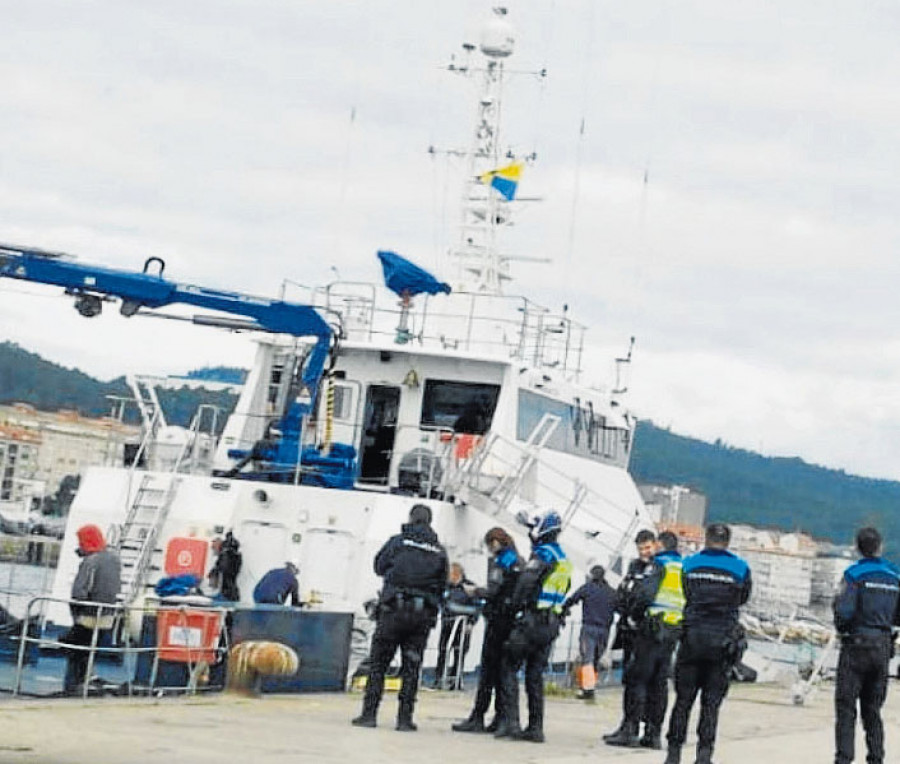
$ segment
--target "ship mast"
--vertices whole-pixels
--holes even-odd
[[[469,150],[461,153],[466,159],[466,174],[462,192],[459,242],[448,252],[457,263],[456,289],[489,294],[501,294],[503,282],[510,279],[508,261],[498,250],[498,229],[510,224],[510,203],[490,185],[482,182],[482,175],[513,161],[512,155],[502,156],[500,146],[501,100],[505,60],[513,53],[515,41],[513,28],[506,18],[506,7],[493,8],[493,16],[484,27],[478,49],[484,59],[478,66],[450,64],[449,69],[464,76],[480,78],[480,92],[476,107],[475,123]],[[466,43],[463,47],[470,58],[476,46]]]

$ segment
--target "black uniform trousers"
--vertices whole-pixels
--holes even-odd
[[[528,730],[541,731],[543,727],[544,698],[543,673],[546,667],[553,641],[559,630],[559,617],[548,610],[528,612],[514,624],[509,637],[504,644],[501,663],[501,704],[504,719],[512,729],[519,727],[518,672],[523,663],[525,667],[525,685],[529,717]]]
[[[94,638],[94,628],[75,623],[60,639],[61,643],[75,646],[76,649],[65,649],[67,663],[64,679],[64,692],[74,692],[88,679],[86,675],[90,658],[90,650],[76,648],[90,648]],[[107,630],[97,629],[97,644],[99,645]]]
[[[698,748],[712,749],[715,743],[720,706],[727,694],[733,662],[728,656],[720,635],[707,635],[701,633],[685,634],[680,646],[675,669],[676,700],[671,714],[667,737],[670,747],[680,747],[685,743],[690,713],[699,693],[701,705],[698,729]]]
[[[855,753],[855,730],[858,700],[868,751],[867,764],[884,764],[884,735],[880,710],[886,698],[892,645],[890,635],[881,636],[852,636],[844,638],[839,657],[835,697],[836,722],[835,727],[836,749],[835,764],[848,764],[853,761]]]
[[[512,630],[512,622],[510,618],[500,617],[487,619],[482,648],[479,676],[472,716],[483,718],[490,706],[492,696],[494,697],[495,713],[502,716],[501,668],[503,648]]]
[[[398,698],[400,707],[399,717],[411,718],[417,694],[422,661],[429,632],[435,623],[436,611],[428,607],[416,609],[409,603],[397,606],[381,605],[375,632],[372,641],[369,659],[370,665],[363,705],[363,715],[375,717],[383,692],[385,674],[398,648],[401,650],[401,687]]]
[[[448,647],[453,656],[449,673],[452,686],[456,689],[460,689],[456,685],[458,675],[461,683],[461,669],[470,646],[471,634],[471,625],[466,616],[442,616],[435,679],[439,683],[443,678],[444,670],[446,666]]]
[[[627,723],[635,727],[643,720],[647,725],[647,734],[659,735],[665,716],[668,700],[668,684],[672,655],[679,638],[680,630],[660,624],[648,624],[635,638],[629,664],[625,668],[624,715]]]

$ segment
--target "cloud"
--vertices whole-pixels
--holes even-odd
[[[520,0],[510,10],[520,34],[508,81],[503,144],[539,157],[526,171],[521,192],[545,202],[521,207],[503,250],[552,260],[553,266],[515,265],[522,291],[595,325],[589,380],[609,382],[613,359],[637,336],[632,390],[638,411],[687,433],[875,474],[900,476],[889,456],[900,422],[891,394],[900,373],[896,335],[900,196],[897,192],[900,52],[895,39],[900,12],[886,2],[725,3],[701,0],[649,6]],[[171,278],[272,296],[286,278],[310,285],[333,277],[379,279],[374,250],[390,247],[444,274],[450,269],[443,252],[454,242],[463,164],[441,151],[469,143],[474,83],[443,70],[464,39],[475,41],[487,2],[448,3],[246,0],[118,4],[37,0],[7,9],[8,35],[0,54],[5,106],[0,137],[0,239],[74,252],[89,260],[137,270],[148,255],[165,256]],[[0,336],[102,377],[134,371],[178,371],[208,363],[249,363],[253,347],[248,338],[112,314],[90,322],[79,319],[64,298],[26,296],[34,288],[0,282]]]

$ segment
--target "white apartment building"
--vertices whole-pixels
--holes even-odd
[[[122,463],[124,443],[140,439],[140,429],[120,422],[110,417],[96,418],[84,417],[73,411],[42,412],[26,404],[17,403],[10,406],[0,406],[0,425],[14,431],[28,434],[33,440],[34,448],[32,468],[29,477],[43,482],[47,493],[54,493],[65,475],[80,475],[87,467],[112,463]]]
[[[749,606],[750,610],[762,614],[788,616],[807,611],[812,604],[813,576],[818,546],[809,535],[801,533],[788,533],[736,524],[732,529],[732,539],[731,548],[748,562],[753,580],[753,589]]]

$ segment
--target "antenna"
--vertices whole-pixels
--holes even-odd
[[[612,393],[614,395],[623,395],[628,391],[627,380],[628,372],[631,362],[635,341],[635,337],[631,336],[628,351],[625,357],[620,357],[615,359],[616,369],[616,383]]]
[[[468,149],[440,151],[429,146],[430,154],[440,153],[463,158],[465,177],[460,202],[460,219],[458,239],[450,248],[449,254],[456,262],[455,290],[501,295],[504,282],[510,280],[509,267],[510,258],[499,251],[498,241],[500,229],[512,225],[512,206],[522,165],[534,159],[534,155],[519,157],[503,148],[501,138],[502,92],[504,76],[512,71],[505,68],[506,60],[514,53],[516,37],[505,6],[496,6],[482,28],[478,44],[465,43],[461,62],[454,57],[446,69],[479,82],[472,138]],[[528,72],[542,78],[547,72]]]

